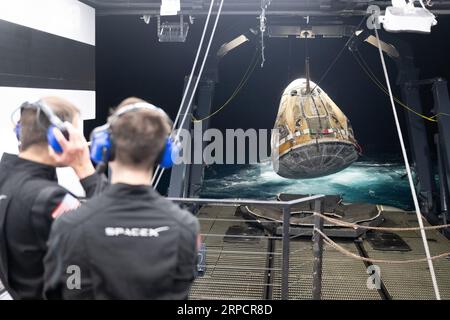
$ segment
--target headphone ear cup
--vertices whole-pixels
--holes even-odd
[[[55,137],[53,128],[54,129],[57,128],[53,125],[50,125],[48,129],[47,130],[47,139],[48,143],[56,153],[62,153],[63,151],[62,147],[61,146],[57,140],[56,135]]]
[[[115,159],[116,151],[115,153],[116,148],[115,147],[114,140],[113,136],[111,132],[109,132],[109,136],[110,146],[109,150],[108,161],[114,161]]]
[[[20,142],[20,136],[21,126],[19,122],[17,123],[16,124],[14,128],[14,132],[16,137],[19,142]]]
[[[179,154],[180,149],[178,145],[175,143],[171,137],[166,138],[166,143],[164,148],[160,156],[160,160],[158,161],[160,166],[161,167],[165,169],[171,168],[173,166],[176,159]]]
[[[112,141],[109,130],[108,126],[103,126],[95,129],[91,134],[90,141],[91,139],[90,153],[90,157],[93,162],[97,164],[101,162],[105,163],[111,160]]]

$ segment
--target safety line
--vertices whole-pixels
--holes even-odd
[[[177,113],[176,117],[172,126],[175,129],[182,111],[186,97],[189,91],[190,87],[197,65],[201,50],[203,46],[204,39],[207,31],[211,14],[213,5],[215,0],[211,0],[208,13],[202,33],[199,45],[197,50],[195,59],[192,68],[185,90],[183,94],[179,109]],[[153,174],[151,184],[153,184],[158,173],[161,168],[159,164]]]
[[[387,95],[389,95],[389,93],[387,89],[386,88],[376,76],[372,70],[370,68],[367,63],[358,51],[357,51],[356,55],[352,50],[352,54],[354,58],[362,69],[373,83],[382,91]],[[401,106],[409,111],[426,120],[433,122],[438,122],[434,118],[438,116],[439,115],[436,115],[429,117],[422,114],[416,111],[408,106],[399,99],[396,97],[394,97],[395,102],[396,102]]]
[[[345,255],[353,258],[359,260],[374,263],[397,264],[405,264],[425,262],[450,257],[450,252],[443,253],[438,255],[427,258],[416,259],[400,260],[394,260],[374,259],[370,258],[362,257],[344,248],[328,237],[325,233],[318,229],[314,229],[314,231],[321,235],[324,239],[325,243],[334,248]]]
[[[251,61],[244,75],[236,88],[233,93],[225,103],[215,111],[213,112],[209,115],[201,119],[197,119],[193,116],[192,115],[193,122],[201,122],[210,118],[217,114],[221,111],[235,98],[245,85],[250,78],[253,73],[258,62],[258,59],[256,59],[258,51],[256,51],[254,56]]]
[[[430,273],[436,298],[437,300],[441,300],[433,264],[431,257],[429,248],[423,223],[417,196],[414,184],[411,170],[406,150],[404,143],[403,136],[395,106],[395,104],[390,82],[389,76],[386,65],[383,52],[381,48],[381,44],[377,28],[374,28],[377,40],[378,48],[385,78],[387,87],[389,92],[389,96],[393,112],[395,122],[397,129],[399,139],[405,164],[407,171],[408,179],[412,195],[417,217],[420,228],[421,235],[428,263]]]
[[[218,10],[217,14],[211,34],[201,66],[195,82],[193,90],[185,111],[179,128],[182,129],[185,122],[198,86],[198,85],[203,73],[204,67],[208,57],[210,48],[214,37],[217,26],[221,13],[224,1],[225,0],[221,0]],[[164,167],[160,172],[160,173],[155,183],[154,188],[156,189],[165,170]],[[177,143],[179,138],[181,134],[181,130],[178,130],[174,139],[175,143]]]
[[[345,44],[339,52],[337,56],[335,58],[321,77],[315,86],[311,91],[312,93],[318,87],[328,74],[337,62],[345,50],[351,42],[355,36],[356,34],[356,32],[354,32],[349,38],[346,42]],[[360,28],[366,17],[364,16],[356,28],[357,31]]]
[[[327,216],[319,213],[315,213],[312,215],[318,216],[325,220],[325,221],[329,222],[338,226],[351,228],[356,229],[376,230],[381,231],[397,232],[408,231],[418,231],[422,229],[419,227],[406,227],[402,228],[398,227],[377,227],[361,225],[354,223],[343,221],[333,218]],[[424,230],[437,230],[450,227],[450,224],[446,224],[442,225],[438,225],[434,226],[423,227]]]

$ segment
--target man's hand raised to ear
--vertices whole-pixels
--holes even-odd
[[[69,139],[67,140],[59,129],[54,128],[54,135],[64,151],[61,153],[56,153],[49,145],[49,153],[58,166],[68,166],[74,169],[75,172],[80,180],[85,178],[95,173],[95,169],[90,159],[88,144],[82,132],[76,128],[69,122],[64,123],[69,134]]]

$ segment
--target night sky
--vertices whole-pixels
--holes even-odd
[[[97,95],[97,120],[88,122],[86,127],[87,131],[104,122],[110,108],[116,105],[125,97],[136,96],[143,98],[163,108],[174,118],[181,100],[184,78],[191,70],[204,22],[202,18],[196,19],[185,43],[159,43],[156,34],[156,18],[148,26],[137,16],[101,16],[97,18],[96,71]],[[298,39],[274,39],[266,39],[266,62],[264,68],[257,66],[248,83],[230,105],[212,119],[211,127],[222,129],[231,128],[273,128],[282,91],[293,80],[304,75],[305,41]],[[336,65],[320,85],[350,119],[357,138],[366,154],[386,153],[399,154],[400,150],[388,97],[372,84],[347,49]],[[416,55],[416,62],[421,71],[421,78],[441,76],[450,80],[450,43],[449,38],[450,18],[438,17],[438,26],[434,27],[431,35],[404,34],[394,35],[410,42]],[[227,55],[220,64],[220,81],[217,86],[213,110],[217,109],[232,93],[241,79],[253,56],[255,49],[259,44],[255,42],[246,44]],[[343,46],[347,39],[313,39],[308,41],[311,64],[312,81],[317,81]],[[232,17],[226,16],[221,18],[216,35],[213,48],[259,25],[256,17]],[[365,43],[361,48],[362,54],[384,84],[384,79],[377,49]],[[392,82],[395,83],[397,72],[394,63],[388,62]],[[429,90],[424,90],[425,110],[431,110]],[[400,97],[398,90],[394,85],[396,95]],[[360,18],[348,22],[358,23]],[[430,133],[435,125],[431,124]]]

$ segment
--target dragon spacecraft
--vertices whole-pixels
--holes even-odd
[[[283,92],[271,141],[273,167],[277,174],[285,178],[298,179],[314,178],[329,175],[341,171],[356,161],[359,155],[360,148],[356,140],[350,123],[346,116],[327,94],[313,82],[309,80],[308,72],[307,77],[294,80]]]

